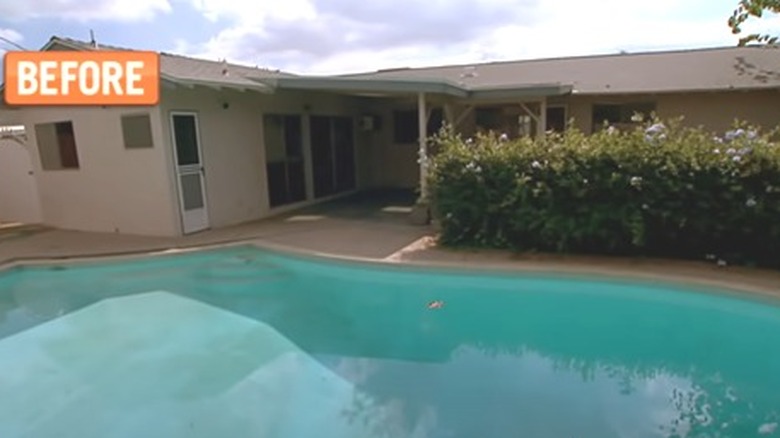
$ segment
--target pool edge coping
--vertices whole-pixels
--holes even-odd
[[[619,266],[616,262],[603,261],[598,267],[575,261],[535,261],[511,259],[483,261],[427,260],[375,258],[308,250],[254,238],[188,246],[114,252],[72,256],[36,257],[9,259],[0,262],[0,273],[25,266],[44,266],[61,263],[75,264],[105,261],[116,261],[168,256],[227,248],[249,246],[286,255],[312,260],[340,261],[379,267],[426,269],[467,269],[472,272],[486,274],[529,274],[552,275],[587,280],[639,281],[645,283],[655,281],[684,286],[692,289],[713,288],[732,295],[751,295],[780,301],[780,286],[745,284],[735,279],[709,278],[704,271],[697,274],[685,273],[654,272],[640,267]],[[761,272],[774,273],[772,271],[749,268]],[[663,261],[675,262],[671,258]]]

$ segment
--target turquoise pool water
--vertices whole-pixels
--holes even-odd
[[[720,294],[708,294],[667,285],[405,269],[299,259],[248,247],[112,263],[11,269],[0,275],[0,437],[364,437],[718,437],[780,436],[780,307],[772,303]]]

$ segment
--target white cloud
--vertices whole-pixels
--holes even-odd
[[[0,28],[0,37],[10,41],[14,43],[19,43],[23,40],[23,36],[18,32],[12,29],[4,28]],[[13,45],[8,43],[4,41],[0,41],[0,56],[1,56],[10,49],[16,49],[19,47],[13,47]],[[0,68],[2,65],[2,61],[0,58]]]
[[[651,2],[636,0],[603,0],[598,2],[577,0],[379,0],[360,2],[349,0],[285,0],[278,2],[247,0],[188,0],[210,20],[226,20],[230,25],[207,41],[196,44],[178,44],[190,54],[247,63],[305,73],[337,73],[403,66],[416,66],[536,57],[563,56],[631,51],[735,44],[737,38],[730,34],[726,21],[734,5],[727,1],[717,4],[709,0],[658,0]]]
[[[41,18],[56,18],[84,22],[92,20],[135,21],[150,20],[157,14],[170,12],[172,8],[168,0],[5,0],[0,3],[0,16],[5,20],[11,21]]]
[[[0,37],[4,38],[17,43],[23,40],[23,35],[18,32],[12,29],[0,28]]]

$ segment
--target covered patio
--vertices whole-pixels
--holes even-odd
[[[438,131],[445,123],[457,133],[467,137],[490,131],[513,138],[524,136],[542,137],[550,130],[561,130],[566,123],[565,112],[550,111],[549,101],[572,93],[573,86],[559,83],[532,84],[508,87],[470,87],[465,82],[457,83],[441,79],[368,79],[349,77],[282,77],[262,80],[263,84],[277,90],[321,92],[360,98],[362,103],[362,113],[359,120],[359,129],[366,132],[384,131],[385,135],[373,135],[367,141],[376,149],[392,149],[401,144],[408,145],[413,142],[416,147],[414,157],[406,156],[401,161],[391,152],[392,159],[379,159],[374,172],[400,171],[408,175],[413,165],[420,202],[425,203],[427,195],[427,161],[421,158],[428,157],[428,137]]]

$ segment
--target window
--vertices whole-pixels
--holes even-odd
[[[153,148],[153,143],[151,126],[149,114],[136,114],[134,115],[122,115],[121,122],[124,144],[126,149]]]
[[[35,125],[35,131],[42,169],[46,170],[79,169],[79,162],[73,126],[72,121],[40,124]]]
[[[639,103],[613,104],[597,104],[593,106],[592,120],[594,132],[602,129],[605,123],[619,129],[633,126],[637,123],[633,119],[636,114],[640,114],[645,118],[649,117],[655,110],[655,103],[649,102],[641,102]]]
[[[505,135],[511,138],[530,136],[536,132],[537,126],[536,120],[523,109],[515,106],[488,106],[475,108],[475,126],[478,133],[492,133],[496,135]]]
[[[418,140],[418,111],[416,110],[398,110],[393,112],[394,130],[394,143],[399,144],[405,144],[416,143]],[[441,108],[433,108],[429,113],[426,136],[429,137],[438,133],[442,126],[444,121],[443,112]]]
[[[476,125],[480,130],[500,132],[504,129],[505,121],[503,116],[502,107],[480,107],[475,109],[475,121]]]
[[[547,124],[546,130],[558,133],[562,133],[565,132],[567,124],[566,115],[566,108],[563,106],[551,106],[547,108],[546,116],[546,120]]]

